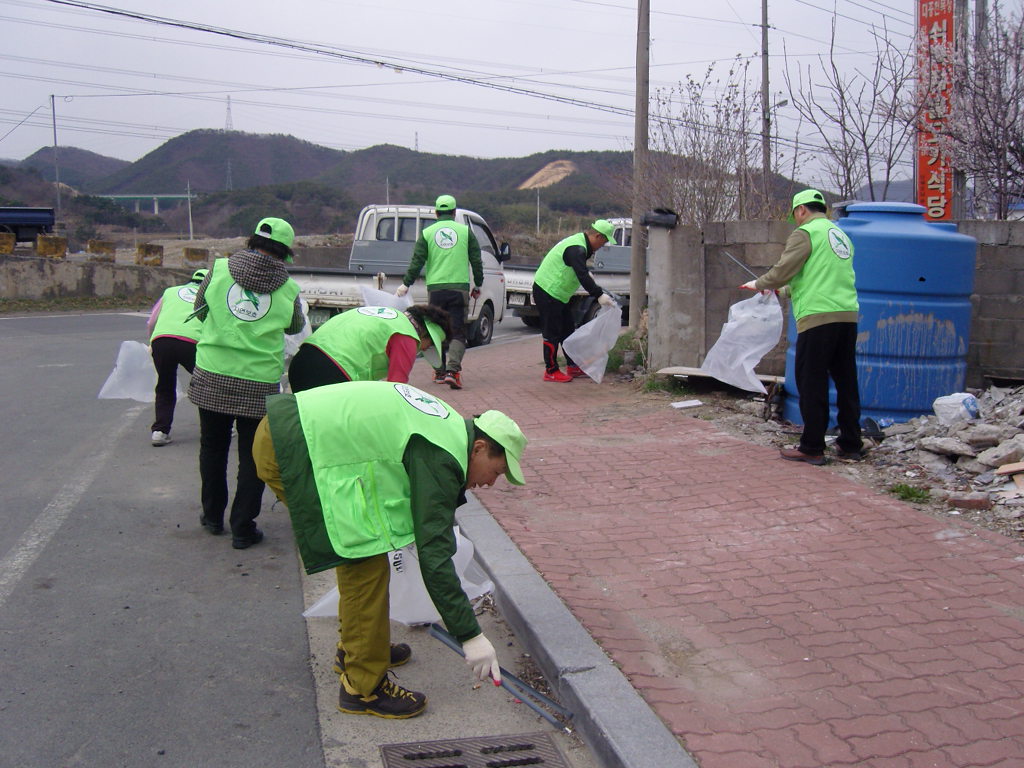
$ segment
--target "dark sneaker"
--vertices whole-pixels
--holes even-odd
[[[405,690],[386,675],[370,695],[364,698],[355,693],[348,693],[343,676],[340,687],[338,708],[341,712],[349,714],[367,714],[389,719],[404,719],[414,717],[422,713],[426,706],[426,696],[422,693]]]
[[[201,515],[200,520],[201,526],[212,535],[220,535],[224,533],[224,528],[223,523],[217,523],[207,519],[205,515]]]
[[[840,459],[852,461],[862,461],[867,455],[867,451],[863,449],[856,451],[846,451],[837,447],[835,450],[835,456]]]
[[[411,649],[409,645],[404,643],[391,644],[390,649],[390,656],[389,667],[393,668],[407,663],[411,657]],[[339,675],[343,674],[345,667],[345,650],[338,648],[333,668],[334,672]]]
[[[781,458],[792,461],[799,461],[818,466],[826,464],[824,455],[815,455],[805,454],[797,448],[785,448],[780,450],[780,454]]]
[[[451,389],[462,389],[461,374],[460,372],[452,371],[448,371],[444,378],[444,382],[448,384]]]
[[[251,534],[245,536],[235,537],[232,538],[232,547],[235,549],[245,549],[260,543],[264,538],[264,533],[256,527]]]
[[[584,377],[587,375],[579,366],[573,365],[568,365],[566,369],[565,373],[573,378],[577,378]]]
[[[446,383],[446,374],[445,370],[441,369],[435,369],[433,379],[433,383],[438,384],[442,384]]]

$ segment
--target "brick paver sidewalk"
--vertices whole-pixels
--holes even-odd
[[[773,449],[749,444],[684,411],[671,409],[666,398],[642,395],[629,385],[580,379],[568,384],[542,383],[540,338],[470,350],[465,359],[464,390],[456,392],[428,383],[429,368],[418,363],[412,383],[437,393],[467,415],[493,406],[516,418],[530,440],[524,463],[527,487],[514,489],[504,482],[477,495],[528,558],[703,768],[866,766],[877,768],[1024,766],[1024,548],[1001,536],[951,520],[943,522],[822,468],[781,461]]]

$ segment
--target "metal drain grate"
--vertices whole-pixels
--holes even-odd
[[[524,734],[479,737],[380,745],[384,768],[512,768],[518,766],[540,766],[544,768],[570,768],[548,732]]]

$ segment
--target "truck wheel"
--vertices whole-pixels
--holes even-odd
[[[493,308],[489,303],[484,305],[479,314],[477,319],[471,327],[468,340],[469,342],[468,346],[479,346],[489,344],[493,334]]]
[[[520,318],[525,325],[531,328],[539,328],[541,325],[540,316],[521,316]]]

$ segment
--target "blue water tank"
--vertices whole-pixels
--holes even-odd
[[[854,265],[860,310],[858,326],[857,359],[862,416],[901,422],[932,411],[932,403],[936,397],[962,391],[966,373],[976,249],[976,239],[956,232],[956,224],[924,220],[925,207],[908,203],[872,202],[850,204],[846,209],[848,215],[836,221],[854,244]],[[788,326],[788,347],[786,357],[784,417],[793,423],[802,423],[795,377],[796,326],[791,314]],[[833,422],[835,415],[835,390],[830,386]]]

